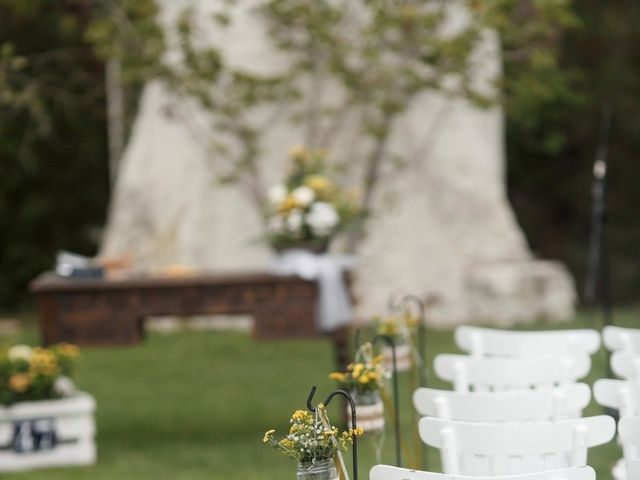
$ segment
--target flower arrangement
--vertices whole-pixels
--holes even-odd
[[[389,336],[395,339],[401,337],[405,337],[417,328],[419,321],[417,317],[409,312],[407,312],[400,315],[391,315],[384,317],[378,317],[374,318],[374,323],[377,329],[378,334]]]
[[[77,347],[69,344],[59,344],[50,348],[32,347],[25,345],[16,345],[0,353],[0,404],[9,405],[18,402],[58,398],[69,395],[75,390],[69,378],[79,352]]]
[[[346,452],[352,444],[353,435],[363,435],[362,429],[340,431],[337,427],[325,428],[318,416],[303,410],[296,410],[290,420],[291,427],[288,434],[280,440],[274,438],[275,430],[269,430],[264,434],[263,443],[270,445],[285,455],[295,459],[299,463],[312,463],[333,458],[338,451]]]
[[[378,355],[371,360],[359,363],[353,363],[347,366],[347,372],[334,372],[329,375],[329,378],[335,380],[341,384],[343,388],[351,392],[361,394],[378,390],[383,387],[386,372],[383,366],[383,355]]]
[[[359,212],[354,196],[341,188],[327,176],[325,165],[325,152],[318,150],[312,150],[299,146],[291,149],[290,154],[291,163],[284,183],[275,185],[268,191],[267,220],[268,240],[277,249],[305,246],[313,251],[323,251],[327,249],[330,242],[338,233],[355,224],[359,217]]]
[[[413,364],[413,356],[414,354],[411,343],[411,335],[417,328],[419,321],[418,317],[407,311],[401,314],[374,318],[374,323],[377,329],[377,333],[381,335],[385,335],[392,338],[395,346],[396,358],[396,371],[400,372],[409,370]],[[393,369],[392,351],[389,347],[385,345],[382,350],[385,368],[389,370]]]

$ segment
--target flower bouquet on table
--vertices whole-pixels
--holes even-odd
[[[94,415],[95,401],[90,395],[77,391],[70,377],[78,354],[77,347],[67,344],[60,344],[47,348],[17,345],[0,352],[0,431],[2,436],[9,439],[8,445],[0,451],[0,471],[11,471],[45,467],[92,464],[96,456],[94,439],[95,429]]]
[[[274,438],[275,430],[269,430],[264,434],[263,443],[270,445],[285,455],[297,460],[297,480],[339,480],[339,476],[336,460],[340,452],[346,452],[352,444],[353,435],[362,435],[362,429],[342,431],[335,427],[331,426],[321,418],[324,408],[319,405],[316,413],[300,410],[295,411],[290,420],[291,425],[288,434],[279,440]]]
[[[346,372],[336,372],[329,374],[330,378],[339,382],[342,388],[350,392],[356,405],[356,424],[366,432],[374,432],[383,431],[385,423],[383,403],[381,397],[381,390],[384,386],[384,380],[386,372],[382,364],[384,358],[380,355],[373,358],[369,355],[359,355],[363,347],[367,347],[370,353],[371,345],[366,343],[359,351],[357,356],[364,356],[364,361],[348,365]]]
[[[328,249],[331,242],[338,234],[357,225],[360,218],[360,213],[353,194],[341,188],[329,177],[325,163],[325,153],[318,150],[311,150],[304,147],[293,147],[290,152],[290,164],[288,173],[284,183],[274,185],[268,192],[268,204],[266,208],[268,242],[279,252],[289,249],[301,249],[317,253],[324,253]]]
[[[411,369],[413,362],[413,351],[411,341],[411,335],[415,332],[419,321],[417,317],[409,312],[400,314],[374,318],[374,323],[378,334],[388,336],[394,341],[396,356],[396,368],[398,372],[403,372]],[[393,365],[392,350],[389,346],[385,345],[382,350],[385,368],[389,370],[393,370]]]

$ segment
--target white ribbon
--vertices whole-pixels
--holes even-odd
[[[316,321],[319,330],[325,332],[331,331],[351,323],[353,309],[344,279],[344,270],[352,268],[355,264],[355,257],[350,255],[315,254],[301,249],[291,249],[284,252],[276,257],[272,264],[272,272],[281,275],[296,275],[306,280],[317,280],[319,285],[319,296],[318,313]]]

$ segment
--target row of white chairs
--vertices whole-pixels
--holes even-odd
[[[597,330],[585,329],[545,331],[512,331],[470,326],[460,326],[455,333],[455,340],[458,347],[462,350],[474,356],[521,356],[547,354],[581,353],[594,354],[601,346],[601,335]],[[616,326],[605,326],[602,333],[602,339],[606,349],[613,352],[640,353],[640,329],[628,328]]]
[[[575,330],[536,332],[518,332],[464,326],[457,329],[455,336],[457,345],[470,355],[439,355],[434,361],[434,371],[438,377],[453,383],[454,391],[422,388],[415,391],[413,399],[415,408],[423,416],[419,425],[420,436],[426,444],[440,449],[444,475],[377,465],[371,472],[371,480],[444,480],[486,478],[553,480],[596,479],[593,470],[586,466],[588,448],[609,442],[615,434],[614,419],[605,415],[581,419],[582,412],[592,396],[588,385],[575,382],[589,374],[591,363],[589,355],[595,353],[601,346],[600,334],[594,330]],[[636,344],[640,349],[640,332],[612,327],[604,331],[605,346],[612,348],[619,346],[629,353]],[[638,466],[629,464],[629,479],[636,478],[632,472]]]

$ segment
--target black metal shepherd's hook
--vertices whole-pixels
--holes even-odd
[[[418,309],[419,314],[418,321],[418,349],[420,358],[422,362],[420,370],[420,387],[427,387],[426,358],[426,331],[425,304],[418,296],[409,294],[402,299],[403,304],[413,303]]]
[[[371,341],[372,345],[381,340],[388,344],[392,351],[392,373],[393,399],[395,411],[395,423],[394,427],[395,431],[396,457],[396,466],[401,467],[401,456],[400,433],[400,414],[399,393],[396,356],[395,343],[392,337],[385,335],[376,335]],[[357,352],[361,345],[361,330],[357,329],[355,333],[355,350]]]
[[[419,369],[420,385],[422,387],[427,387],[426,356],[426,309],[425,304],[417,295],[410,294],[403,297],[397,302],[392,295],[389,299],[388,306],[390,310],[398,312],[407,309],[406,306],[412,304],[417,307],[419,316],[418,319],[418,351],[422,364]]]
[[[396,457],[396,466],[400,467],[402,466],[401,455],[400,432],[400,414],[399,393],[397,369],[396,348],[394,339],[390,336],[386,335],[375,335],[371,341],[374,346],[377,341],[381,340],[387,344],[392,350],[393,392],[393,397],[395,409],[395,435]]]
[[[356,420],[356,407],[352,396],[347,391],[340,389],[334,391],[327,397],[323,403],[327,407],[335,395],[342,395],[348,400],[351,410],[352,436],[353,443],[352,456],[353,472],[354,480],[358,480],[358,468],[357,445],[357,436],[355,432],[357,427]],[[313,385],[307,399],[307,407],[310,412],[315,413],[316,409],[312,402],[314,396],[318,386]]]

